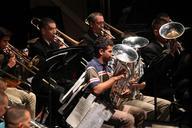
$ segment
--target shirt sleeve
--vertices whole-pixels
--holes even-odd
[[[99,76],[95,68],[93,67],[89,67],[88,69],[87,67],[87,72],[86,76],[88,84],[88,89],[91,90],[100,83],[101,83]]]

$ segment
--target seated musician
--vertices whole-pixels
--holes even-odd
[[[142,61],[142,58],[138,58],[138,59],[136,62],[130,63],[127,64],[131,72],[129,73],[130,75],[129,80],[127,80],[128,86],[116,86],[113,90],[111,94],[111,97],[115,105],[119,108],[120,108],[124,105],[132,105],[140,108],[147,112],[147,120],[153,120],[155,117],[157,120],[164,121],[169,121],[170,115],[169,107],[171,103],[170,101],[161,98],[157,98],[157,102],[156,103],[157,109],[156,111],[155,110],[155,106],[154,97],[145,95],[144,95],[139,91],[145,88],[145,81],[141,80],[140,80],[143,74],[143,70],[144,64]],[[115,67],[118,67],[118,63],[111,66]],[[157,114],[156,116],[155,113],[157,111]],[[116,68],[111,68],[114,69]]]
[[[39,112],[44,108],[48,108],[49,114],[45,122],[46,125],[49,125],[49,127],[53,127],[58,124],[62,117],[59,116],[61,116],[57,111],[61,104],[59,101],[60,92],[56,90],[51,86],[41,79],[45,79],[52,82],[54,82],[49,79],[51,77],[55,80],[58,80],[54,78],[60,77],[57,79],[62,79],[64,75],[64,70],[60,69],[60,71],[56,71],[57,69],[54,71],[56,75],[52,77],[52,73],[47,73],[49,65],[47,64],[45,60],[49,57],[49,53],[53,52],[52,51],[61,49],[66,47],[64,44],[57,40],[59,38],[54,38],[56,37],[57,29],[57,23],[52,19],[47,17],[43,17],[45,18],[42,18],[38,26],[40,30],[40,32],[38,36],[34,42],[29,45],[29,55],[32,59],[33,58],[37,55],[39,59],[39,63],[37,65],[38,69],[39,67],[39,72],[33,77],[32,82],[32,88],[37,97],[37,104],[36,111]],[[59,74],[62,72],[63,74]],[[57,81],[54,83],[59,82]]]
[[[9,99],[15,103],[20,103],[24,104],[28,109],[29,107],[33,120],[35,117],[36,99],[36,98],[35,94],[31,92],[27,92],[23,90],[19,89],[17,89],[18,86],[21,82],[19,80],[12,77],[10,76],[15,76],[15,68],[17,63],[16,62],[16,56],[7,51],[7,47],[9,43],[11,36],[10,32],[6,29],[2,27],[0,27],[0,75],[7,85],[6,89],[5,87],[5,92],[8,96]],[[12,87],[9,87],[10,86]]]
[[[5,124],[7,128],[29,128],[31,127],[31,123],[30,122],[31,120],[31,116],[29,110],[28,110],[25,108],[21,106],[14,106],[10,107],[7,111],[5,115]]]
[[[107,39],[101,37],[96,40],[95,57],[89,62],[87,67],[86,70],[87,71],[86,76],[86,81],[88,84],[87,88],[85,92],[94,94],[99,100],[99,101],[109,105],[110,107],[114,108],[114,112],[109,122],[111,124],[118,125],[119,127],[130,128],[135,127],[139,128],[142,127],[142,124],[145,118],[145,112],[141,109],[133,106],[127,105],[125,105],[121,108],[116,108],[112,103],[109,96],[109,93],[113,85],[117,82],[125,77],[123,73],[110,77],[109,73],[109,69],[107,65],[108,61],[111,59],[113,42],[111,40]]]
[[[8,99],[7,95],[3,92],[1,88],[3,88],[1,85],[1,80],[0,83],[0,128],[5,128],[4,115],[6,112],[8,105]]]

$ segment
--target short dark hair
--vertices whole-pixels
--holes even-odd
[[[10,37],[11,36],[11,32],[5,28],[4,27],[0,27],[0,39],[1,39],[6,36]]]
[[[50,23],[57,23],[52,19],[47,17],[43,17],[45,18],[42,18],[39,24],[39,28],[41,29],[45,27]]]
[[[157,18],[163,19],[165,17],[169,17],[169,14],[165,12],[160,12],[162,13],[158,13],[156,17]]]
[[[94,48],[95,50],[95,55],[98,56],[99,55],[99,51],[100,49],[104,49],[104,51],[107,47],[108,46],[113,46],[113,41],[109,39],[102,37],[100,37],[96,39]]]
[[[152,28],[153,30],[158,29],[164,24],[168,23],[167,20],[166,20],[162,18],[155,18],[152,23]]]
[[[103,14],[99,12],[94,12],[90,14],[87,18],[88,19],[86,19],[89,24],[92,22],[95,22],[96,18],[96,16],[103,16]]]
[[[164,24],[168,22],[166,18],[170,18],[168,14],[163,12],[158,14],[157,15],[153,21],[152,22],[152,29],[154,29],[152,30],[157,29]]]
[[[31,113],[28,111],[30,110],[28,110],[23,106],[11,106],[7,111],[5,115],[5,119],[4,117],[6,125],[9,126],[11,123],[11,125],[15,124],[13,125],[18,125],[18,123],[24,121],[26,119],[25,114],[27,112]]]

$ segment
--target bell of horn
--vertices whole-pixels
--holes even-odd
[[[177,22],[171,22],[167,23],[161,26],[159,30],[159,32],[160,36],[166,39],[175,39],[179,37],[184,33],[185,29],[185,28],[181,23]]]
[[[138,59],[138,55],[135,49],[127,45],[123,44],[117,44],[113,46],[112,53],[115,58],[122,62],[126,63],[130,63],[134,62]]]
[[[139,48],[141,48],[145,46],[149,43],[149,40],[147,38],[139,36],[129,36],[131,37],[126,37],[128,38],[123,39],[122,44],[125,44],[136,49]]]

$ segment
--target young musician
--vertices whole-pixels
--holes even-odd
[[[17,59],[15,55],[11,53],[10,52],[12,51],[7,51],[7,47],[11,38],[11,33],[6,29],[2,27],[0,27],[0,75],[8,87],[5,88],[5,92],[8,96],[13,102],[18,103],[25,104],[26,107],[29,108],[33,119],[35,118],[36,100],[36,96],[35,94],[31,92],[27,92],[16,88],[19,84],[18,79],[16,79],[10,76],[17,76],[17,74],[15,74],[15,67],[17,63],[16,60]],[[13,87],[9,87],[9,85],[11,86]],[[19,99],[19,101],[17,100],[15,99]]]

